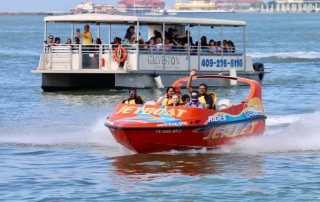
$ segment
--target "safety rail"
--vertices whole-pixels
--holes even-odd
[[[242,55],[243,53],[239,51],[231,50],[233,51],[221,51],[224,50],[220,47],[208,46],[203,46],[199,48],[198,46],[165,46],[151,46],[148,44],[139,44],[139,53],[155,53],[159,54],[164,53],[186,53],[190,52],[191,55],[198,54],[198,53],[202,54],[215,55],[219,56],[220,55]],[[60,44],[58,45],[46,45],[46,54],[51,49],[55,49],[55,53],[59,50],[63,50],[62,46],[63,47],[71,47],[73,53],[96,53],[98,52],[102,54],[106,51],[113,50],[119,46],[121,46],[129,50],[137,50],[137,45],[135,44],[94,44],[90,45],[74,44]]]
[[[242,52],[231,49],[227,51],[220,47],[208,46],[177,46],[165,44],[156,45],[142,44],[94,44],[90,45],[74,44],[61,44],[57,45],[46,45],[44,57],[46,62],[45,69],[72,70],[88,69],[119,70],[189,70],[198,67],[199,70],[213,70],[212,68],[223,70],[230,67],[242,67],[245,63],[245,57]],[[119,62],[116,57],[122,57],[123,53],[115,50],[119,47],[123,47],[127,53],[125,61]],[[230,58],[228,60],[223,58]]]

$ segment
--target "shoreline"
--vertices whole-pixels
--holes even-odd
[[[63,12],[59,13],[51,12],[0,12],[0,15],[3,15],[1,16],[6,15],[56,15],[71,14],[68,12]]]
[[[76,14],[78,13],[62,12],[0,12],[0,16],[12,16],[35,15],[45,15],[49,16],[54,15],[71,15]],[[273,14],[286,13],[284,12],[269,12],[251,11],[236,11],[232,12],[220,12],[223,13],[254,13],[269,14]],[[296,12],[295,14],[306,13],[304,12]],[[124,14],[122,13],[116,13],[119,15]],[[159,13],[153,13],[156,14],[161,14]],[[162,14],[162,16],[166,16],[164,15]],[[290,13],[291,12],[287,13],[290,14]],[[217,13],[219,13],[218,11]]]

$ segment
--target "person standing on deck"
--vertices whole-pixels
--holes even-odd
[[[92,36],[92,32],[91,34],[89,25],[85,25],[84,28],[84,32],[82,33],[81,34],[78,30],[77,35],[78,37],[83,39],[83,45],[91,45],[93,43]]]

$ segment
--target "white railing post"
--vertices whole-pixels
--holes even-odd
[[[198,35],[197,33],[198,37],[198,42],[197,49],[198,51],[197,50],[198,54],[198,72],[200,69],[200,57],[201,45],[200,30],[200,24],[198,24]]]
[[[187,42],[188,46],[187,44],[188,50],[187,49],[188,53],[188,58],[187,56],[188,60],[188,69],[190,72],[190,59],[191,61],[190,54],[190,30],[189,32],[190,28],[190,24],[187,25],[187,31],[188,29],[187,34]]]
[[[137,47],[136,52],[136,56],[137,54],[136,59],[136,63],[137,67],[136,65],[137,70],[139,70],[139,57],[140,59],[139,54],[140,54],[139,47],[140,49],[139,44],[139,30],[140,28],[139,21],[137,21],[136,34]]]
[[[221,47],[222,49],[221,54],[221,58],[222,62],[220,63],[221,65],[221,69],[222,73],[223,71],[224,67],[223,69],[224,61],[223,63],[224,53],[224,48],[223,44],[224,36],[223,29],[223,25],[221,25]]]
[[[244,25],[243,27],[243,57],[244,71],[248,70],[247,69],[246,64],[246,30]]]
[[[164,62],[163,61],[166,61],[164,60],[165,56],[165,23],[163,23],[163,28],[162,32],[163,30],[162,36],[163,42],[162,40],[163,45],[162,43],[163,55],[163,59],[162,57],[163,60],[162,59],[163,64],[164,71],[166,68],[166,66]]]

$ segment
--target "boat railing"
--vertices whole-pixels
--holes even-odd
[[[240,51],[231,50],[229,51],[222,51],[218,49],[220,48],[215,48],[211,46],[202,46],[199,50],[197,46],[165,46],[161,46],[157,48],[156,46],[151,46],[147,44],[143,45],[139,44],[139,52],[143,54],[145,53],[149,54],[150,53],[182,53],[184,54],[190,52],[190,55],[198,54],[198,53],[202,54],[213,55],[240,55],[244,54]],[[63,54],[68,47],[71,47],[72,53],[94,53],[99,52],[103,53],[107,51],[113,50],[119,46],[123,47],[127,50],[137,50],[137,44],[129,44],[125,45],[121,44],[94,44],[90,45],[74,44],[60,44],[58,45],[46,45],[45,53],[59,53],[59,51]],[[51,52],[48,50],[54,50]]]
[[[177,46],[169,44],[162,45],[136,44],[94,44],[90,45],[76,44],[60,44],[58,45],[45,45],[45,61],[46,61],[44,69],[72,70],[89,69],[96,69],[127,70],[151,70],[155,67],[155,63],[159,63],[157,68],[155,70],[189,70],[194,68],[197,66],[201,71],[201,66],[214,67],[219,67],[212,64],[219,63],[209,58],[215,57],[220,58],[231,57],[244,59],[244,54],[241,52],[234,49],[224,49],[219,47],[207,46]],[[127,52],[127,58],[124,64],[119,64],[114,60],[116,52],[115,49],[120,46],[124,47]],[[151,60],[158,60],[156,61],[152,61],[147,64],[143,64],[146,59],[148,60],[152,57],[166,56],[171,58],[156,58]],[[193,61],[183,63],[182,60],[191,60]],[[148,68],[143,68],[147,65],[151,66]],[[169,59],[171,63],[169,65],[168,61]],[[181,68],[177,68],[180,64]]]

